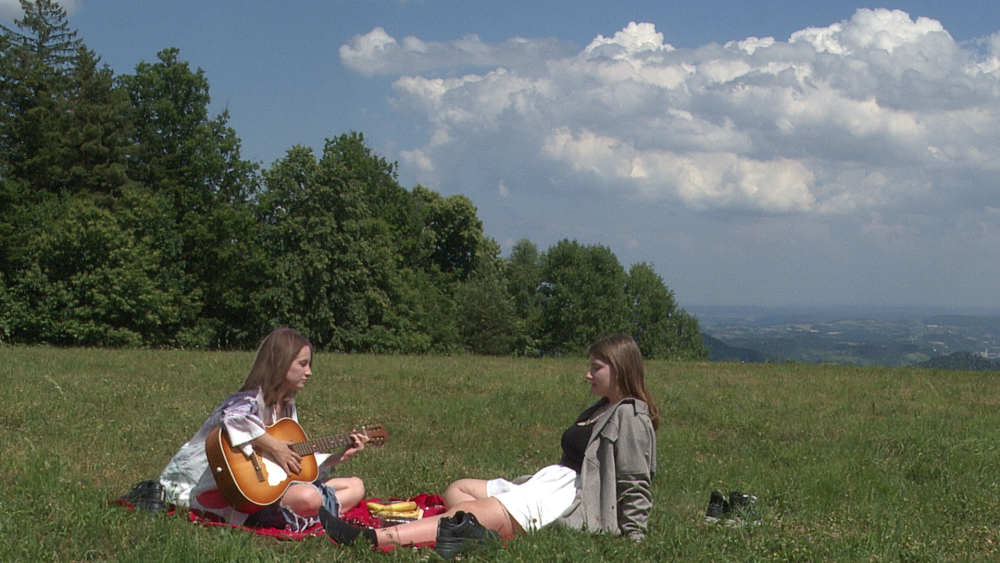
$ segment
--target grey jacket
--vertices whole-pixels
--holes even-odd
[[[580,486],[573,504],[555,523],[570,527],[625,536],[636,541],[643,540],[647,532],[649,511],[652,505],[651,482],[656,470],[656,439],[647,404],[639,399],[627,398],[614,405],[595,424],[590,441],[587,446],[580,476]]]

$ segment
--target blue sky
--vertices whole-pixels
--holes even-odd
[[[296,143],[321,149],[324,139],[359,130],[377,153],[399,164],[399,180],[405,188],[420,184],[446,195],[464,194],[475,203],[486,230],[507,252],[514,241],[527,237],[543,250],[563,238],[610,247],[625,266],[647,261],[661,274],[682,305],[921,305],[994,308],[1000,306],[1000,2],[995,0],[901,1],[880,3],[733,0],[593,2],[589,1],[333,0],[296,1],[80,0],[64,2],[79,37],[118,73],[127,73],[165,47],[178,47],[183,59],[206,71],[215,112],[228,108],[246,157],[268,166]],[[0,0],[0,20],[9,23],[17,13],[15,0]]]

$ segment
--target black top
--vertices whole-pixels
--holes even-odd
[[[563,433],[561,440],[563,454],[559,464],[571,468],[579,474],[582,470],[582,465],[585,455],[586,448],[591,438],[593,428],[596,418],[591,418],[593,414],[604,403],[600,403],[586,410],[579,416],[576,422]]]

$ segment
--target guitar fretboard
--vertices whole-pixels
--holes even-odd
[[[331,452],[350,445],[354,442],[349,434],[342,434],[323,438],[308,440],[301,442],[294,443],[289,447],[298,454],[303,456],[319,452]]]

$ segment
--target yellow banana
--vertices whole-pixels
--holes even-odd
[[[405,512],[380,512],[375,514],[376,517],[401,519],[410,520],[420,519],[422,515],[422,511],[419,509]]]
[[[418,509],[418,507],[416,503],[412,501],[405,501],[401,502],[394,502],[386,504],[371,502],[367,503],[367,508],[373,513],[380,513],[395,514],[412,512]]]

